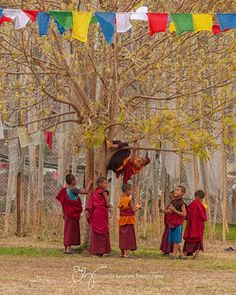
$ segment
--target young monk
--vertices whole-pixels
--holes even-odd
[[[129,251],[133,251],[137,249],[136,242],[135,230],[134,226],[135,222],[135,212],[140,209],[141,209],[141,204],[137,204],[136,207],[134,206],[131,195],[131,185],[129,184],[123,184],[122,187],[122,191],[123,195],[121,197],[118,206],[119,210],[120,208],[119,230],[119,247],[121,251],[121,257],[129,258]]]
[[[99,177],[96,182],[97,188],[92,192],[90,197],[87,203],[86,209],[87,219],[90,226],[90,253],[94,255],[103,256],[107,256],[111,250],[110,244],[109,231],[109,226],[108,213],[110,206],[109,201],[108,182],[105,177]]]
[[[57,195],[56,198],[62,205],[64,222],[64,248],[65,246],[64,254],[73,254],[71,246],[74,245],[80,245],[80,217],[83,209],[80,197],[78,195],[87,194],[89,191],[92,184],[91,180],[85,190],[76,188],[76,179],[73,174],[69,173],[65,178],[67,186],[62,188]]]
[[[171,191],[169,194],[169,202],[170,202],[166,208],[167,209],[162,210],[161,208],[160,212],[165,214],[164,219],[165,228],[164,231],[162,238],[161,244],[160,246],[160,250],[161,250],[163,255],[168,255],[173,252],[173,245],[168,242],[168,236],[170,228],[169,227],[168,221],[169,217],[172,212],[169,209],[171,202],[174,198],[174,191]]]
[[[187,209],[187,216],[186,218],[187,222],[184,234],[184,241],[185,239],[184,247],[183,252],[184,250],[185,255],[193,255],[194,253],[193,259],[196,259],[198,256],[200,251],[204,251],[203,244],[203,238],[205,226],[204,222],[205,223],[207,219],[205,205],[204,207],[203,200],[205,196],[205,195],[204,191],[200,190],[198,190],[195,194],[195,200],[193,200],[190,204]]]
[[[145,158],[137,156],[135,147],[136,146],[132,147],[132,154],[130,150],[131,149],[123,149],[121,148],[128,147],[129,147],[128,143],[123,142],[119,141],[113,141],[111,144],[108,140],[107,142],[108,150],[117,149],[119,150],[112,156],[110,161],[108,165],[108,170],[111,170],[116,173],[117,178],[118,177],[122,174],[123,174],[123,183],[127,183],[133,175],[140,173],[140,172],[144,167],[150,163],[150,159],[146,156]]]
[[[177,186],[174,193],[174,198],[171,202],[169,209],[171,213],[168,218],[169,231],[168,238],[168,242],[173,245],[173,254],[172,259],[177,259],[177,255],[179,252],[179,258],[182,259],[187,259],[184,255],[183,250],[181,245],[182,241],[182,236],[184,219],[186,215],[186,205],[184,202],[183,197],[186,191],[185,187],[183,186]]]

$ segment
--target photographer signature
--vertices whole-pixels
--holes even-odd
[[[86,267],[82,267],[78,266],[73,267],[73,271],[72,278],[73,282],[76,283],[80,282],[85,279],[88,278],[88,289],[92,289],[93,288],[95,284],[95,280],[96,274],[97,274],[99,270],[104,269],[108,267],[107,265],[102,265],[96,269],[92,272],[90,273],[88,272]]]

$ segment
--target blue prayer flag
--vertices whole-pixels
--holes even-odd
[[[56,25],[57,25],[58,31],[59,31],[62,36],[66,30],[64,29],[62,25],[60,25],[60,23],[58,21],[54,20]]]
[[[228,29],[236,29],[236,14],[219,14],[218,12],[217,17],[219,21],[220,26],[220,30],[222,31]]]
[[[113,36],[115,29],[115,13],[100,13],[96,12],[95,14],[96,18],[100,25],[102,31],[104,35],[107,42],[107,43],[112,44],[113,40]]]
[[[37,19],[39,31],[39,35],[41,36],[49,34],[48,33],[48,32],[50,24],[50,15],[48,13],[44,12],[39,12],[37,15]]]

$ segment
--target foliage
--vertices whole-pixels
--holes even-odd
[[[171,142],[174,148],[182,152],[190,151],[205,157],[207,148],[216,148],[218,140],[223,132],[225,144],[234,145],[236,136],[235,105],[235,95],[233,91],[234,73],[234,59],[235,47],[234,32],[229,32],[215,36],[208,32],[188,33],[178,36],[172,33],[159,34],[153,38],[148,37],[148,24],[144,22],[133,23],[132,32],[115,36],[113,47],[106,44],[97,24],[91,25],[88,44],[83,44],[70,38],[68,33],[61,37],[52,23],[48,37],[39,38],[36,25],[32,24],[22,31],[13,31],[11,24],[4,24],[4,30],[0,31],[1,45],[1,90],[0,111],[12,127],[17,125],[20,109],[22,117],[31,122],[31,109],[35,109],[41,122],[37,127],[43,129],[65,122],[79,125],[74,143],[80,146],[89,147],[101,145],[105,137],[113,138],[117,136],[127,139],[147,139],[155,147],[159,147],[160,143]],[[152,1],[148,0],[144,2],[150,11],[187,12],[217,12],[219,9],[224,12],[235,11],[235,1],[205,1],[205,3],[184,1]],[[63,1],[59,4],[52,1],[43,1],[40,6],[37,1],[27,1],[25,8],[41,8],[46,10],[71,9],[114,11],[130,11],[142,1],[112,1],[87,1],[78,8],[77,1]],[[68,105],[68,111],[76,111],[76,119],[74,114],[63,115],[56,121],[50,118],[56,114],[61,114],[61,109],[57,105],[62,102]],[[3,1],[2,6],[20,7],[16,1]],[[4,87],[7,81],[11,87]]]

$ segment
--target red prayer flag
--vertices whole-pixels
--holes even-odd
[[[212,33],[215,35],[220,34],[220,33],[228,31],[227,29],[222,31],[220,28],[220,25],[218,24],[214,24],[216,25],[213,25],[212,29]]]
[[[48,146],[49,149],[52,149],[53,137],[53,132],[49,131],[44,131],[44,141]]]
[[[30,18],[32,22],[36,21],[37,15],[39,11],[35,10],[23,10],[24,13]]]
[[[0,25],[1,25],[5,22],[10,22],[13,20],[7,17],[4,16],[0,18]]]
[[[147,13],[149,23],[150,35],[151,36],[152,36],[156,33],[161,32],[166,32],[168,21],[168,14],[166,13]]]

